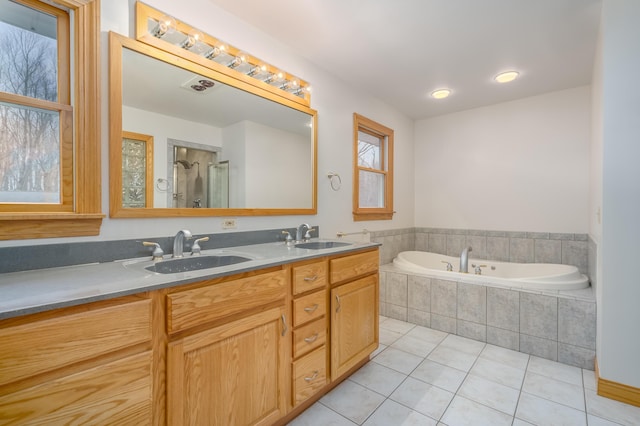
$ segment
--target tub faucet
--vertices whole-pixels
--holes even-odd
[[[184,240],[185,238],[188,240],[192,238],[192,233],[188,230],[184,229],[179,231],[174,238],[173,249],[173,253],[172,258],[179,258],[183,257]]]
[[[296,243],[299,242],[303,241],[303,239],[305,239],[306,232],[307,234],[311,229],[310,225],[305,223],[299,225],[296,231],[296,237],[295,239]]]
[[[468,273],[468,253],[472,251],[472,247],[468,247],[463,249],[460,256],[460,265],[459,272],[466,273]]]

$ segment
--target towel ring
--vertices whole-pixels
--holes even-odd
[[[163,192],[167,192],[169,188],[169,184],[168,180],[162,178],[158,178],[156,182],[156,187],[159,191]],[[163,183],[165,187],[163,189],[161,186]]]
[[[342,184],[340,175],[338,173],[332,172],[328,172],[327,176],[329,179],[332,190],[336,191],[340,190]]]

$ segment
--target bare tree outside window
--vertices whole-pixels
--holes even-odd
[[[58,111],[41,108],[28,102],[20,103],[0,102],[0,202],[37,203],[60,203],[60,117]],[[57,41],[44,35],[2,22],[0,22],[0,91],[6,93],[44,101],[56,102],[58,97],[57,52]],[[36,11],[52,21],[55,27],[55,18]]]

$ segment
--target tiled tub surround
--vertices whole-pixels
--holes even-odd
[[[406,228],[396,230],[376,231],[371,233],[371,240],[382,244],[381,251],[381,264],[389,264],[399,252],[410,250],[426,251],[451,256],[459,256],[463,248],[471,246],[473,250],[470,254],[470,258],[522,263],[553,263],[573,265],[578,267],[581,273],[586,274],[592,271],[589,265],[589,240],[587,234],[533,232],[520,232],[430,228]]]
[[[594,369],[596,326],[596,305],[592,288],[561,292],[528,291],[438,279],[400,271],[391,264],[381,266],[380,279],[380,314],[385,316],[537,356],[588,369]]]

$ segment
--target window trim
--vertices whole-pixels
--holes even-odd
[[[76,42],[73,47],[75,62],[72,68],[75,74],[73,91],[74,95],[75,112],[72,128],[67,128],[61,131],[73,132],[75,143],[72,151],[73,161],[73,182],[61,183],[73,188],[73,198],[70,211],[61,211],[37,209],[18,211],[10,211],[3,207],[0,211],[0,240],[7,240],[99,235],[102,219],[105,215],[101,212],[100,125],[100,0],[55,0],[51,2],[73,11],[74,31],[72,39]],[[32,1],[20,1],[26,5],[32,5]],[[71,78],[67,75],[59,78]],[[69,120],[64,121],[70,125]]]
[[[359,114],[353,113],[353,164],[354,168],[353,179],[353,221],[381,220],[391,220],[394,214],[393,207],[393,156],[394,130]],[[384,175],[384,198],[385,206],[381,208],[363,208],[359,206],[360,171],[367,171],[377,173]],[[381,152],[381,170],[368,168],[359,166],[358,161],[358,134],[360,130],[370,134],[383,138],[386,142]]]

